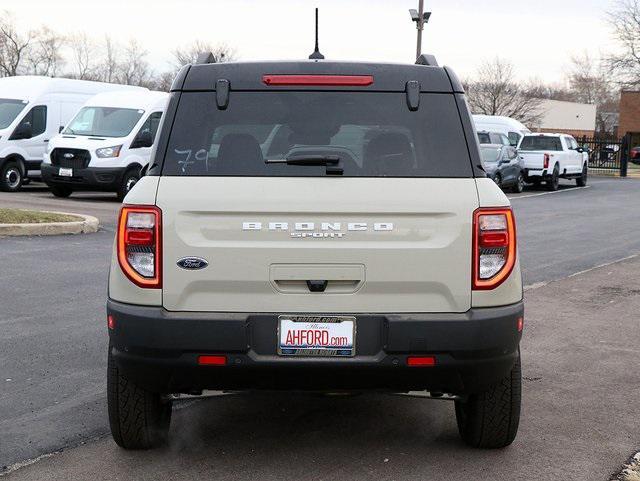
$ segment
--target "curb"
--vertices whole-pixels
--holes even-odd
[[[41,211],[44,212],[68,215],[82,218],[82,220],[69,222],[64,222],[21,224],[0,224],[0,236],[41,236],[71,234],[84,234],[97,232],[99,227],[99,222],[97,218],[92,216],[81,214],[60,212],[48,211]]]

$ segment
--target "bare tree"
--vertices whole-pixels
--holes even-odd
[[[74,35],[69,38],[69,45],[71,49],[75,70],[69,75],[75,78],[86,80],[96,80],[98,76],[97,67],[95,60],[96,47],[94,43],[87,37],[86,33],[82,32]]]
[[[531,90],[519,84],[515,79],[512,64],[497,57],[492,61],[484,62],[480,67],[474,80],[466,82],[466,89],[469,102],[472,112],[476,114],[508,116],[527,124],[537,123],[542,115],[540,99],[531,94]]]
[[[174,61],[173,64],[176,70],[187,64],[194,63],[200,53],[207,52],[211,52],[213,55],[216,62],[225,62],[234,60],[236,55],[235,50],[224,44],[214,45],[201,40],[196,40],[190,44],[177,48],[173,52]]]
[[[611,71],[616,74],[619,81],[625,85],[634,87],[640,85],[640,0],[616,0],[608,15],[608,21],[617,42],[620,48],[620,53],[609,56],[608,63]]]
[[[118,61],[118,58],[121,54],[119,45],[113,41],[109,35],[106,34],[104,44],[104,52],[103,59],[99,67],[100,79],[102,81],[110,83],[116,82],[121,67]]]
[[[62,54],[62,49],[66,40],[62,36],[45,26],[34,34],[34,41],[26,59],[29,73],[37,75],[54,76],[58,74],[59,70],[64,64],[64,58]]]
[[[568,76],[568,80],[570,88],[574,101],[597,105],[597,127],[600,132],[606,131],[610,126],[607,120],[612,112],[617,112],[618,108],[618,97],[614,87],[610,81],[605,65],[601,62],[592,58],[586,51],[583,55],[572,57],[570,70]]]
[[[34,32],[29,32],[25,34],[20,33],[17,28],[12,13],[5,11],[0,14],[0,74],[3,76],[14,76],[20,73],[33,40]]]
[[[124,50],[121,63],[120,61],[118,80],[120,84],[146,86],[151,83],[152,77],[152,72],[146,59],[148,52],[142,48],[136,40],[132,39]]]

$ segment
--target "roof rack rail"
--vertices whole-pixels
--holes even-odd
[[[201,52],[197,57],[196,64],[207,64],[216,63],[216,59],[212,52]]]
[[[435,56],[430,54],[421,54],[416,60],[415,65],[435,66],[435,67],[439,66]]]

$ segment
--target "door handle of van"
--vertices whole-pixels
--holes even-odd
[[[44,139],[43,141],[44,143],[48,143],[49,141],[49,139]]]

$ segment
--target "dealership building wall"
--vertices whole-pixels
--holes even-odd
[[[596,105],[553,100],[542,100],[540,105],[541,119],[534,125],[530,126],[531,130],[538,132],[555,133],[563,133],[579,137],[585,136],[590,137],[594,136],[596,128]]]

